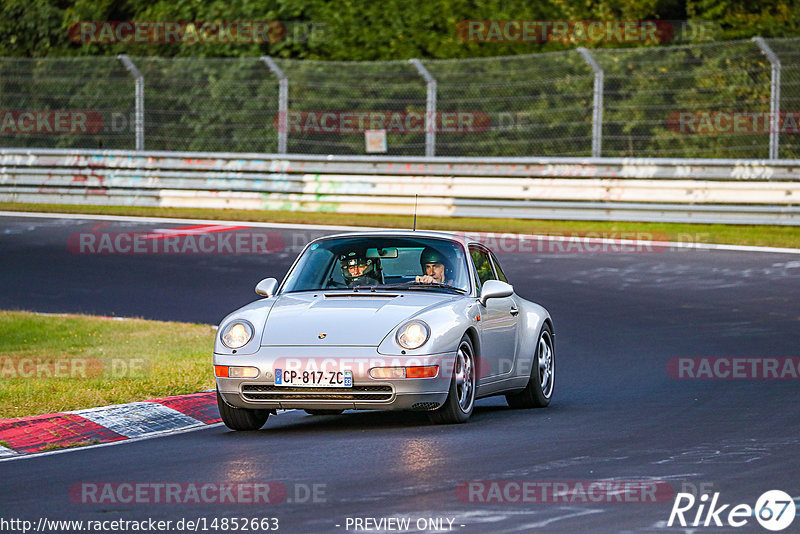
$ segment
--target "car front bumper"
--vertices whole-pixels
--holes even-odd
[[[230,378],[216,377],[217,388],[225,402],[234,407],[253,409],[410,410],[432,410],[444,403],[449,391],[455,352],[420,356],[389,356],[378,353],[376,347],[332,346],[328,347],[284,346],[264,346],[257,353],[248,355],[230,355],[214,354],[214,365],[254,367],[259,370],[256,378]],[[353,370],[353,385],[349,388],[275,386],[274,373],[275,368],[305,370]],[[438,376],[432,378],[374,379],[368,374],[371,368],[380,367],[430,366],[439,366]]]

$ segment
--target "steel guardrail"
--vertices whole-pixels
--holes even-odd
[[[287,155],[269,154],[51,149],[0,149],[0,200],[16,202],[181,207],[195,207],[410,214],[417,194],[419,215],[564,219],[800,225],[800,160],[663,159],[659,158],[489,158]]]

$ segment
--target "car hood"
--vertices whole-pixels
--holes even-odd
[[[450,294],[432,291],[416,292],[397,293],[354,293],[332,292],[327,294],[306,292],[280,295],[269,313],[260,345],[324,345],[378,346],[388,333],[405,320],[425,310],[451,302],[460,297]]]

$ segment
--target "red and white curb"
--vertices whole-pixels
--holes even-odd
[[[140,438],[157,434],[214,424],[221,421],[217,406],[215,392],[202,392],[193,394],[167,397],[138,402],[59,413],[11,419],[0,419],[0,459],[51,450]]]

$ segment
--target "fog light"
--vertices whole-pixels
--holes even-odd
[[[432,378],[437,376],[439,368],[438,366],[416,366],[412,367],[405,367],[407,378]]]
[[[377,379],[399,379],[406,378],[405,368],[401,367],[386,367],[382,368],[374,368],[370,369],[369,373],[372,378]]]
[[[229,378],[254,378],[258,376],[259,372],[258,368],[252,367],[246,367],[231,366],[229,369]]]
[[[218,377],[241,378],[254,378],[258,376],[259,370],[254,367],[224,366],[215,365],[215,375]]]
[[[435,365],[433,366],[420,366],[398,367],[392,367],[374,368],[370,369],[369,374],[373,379],[394,379],[417,378],[432,378],[438,376],[439,367]]]

